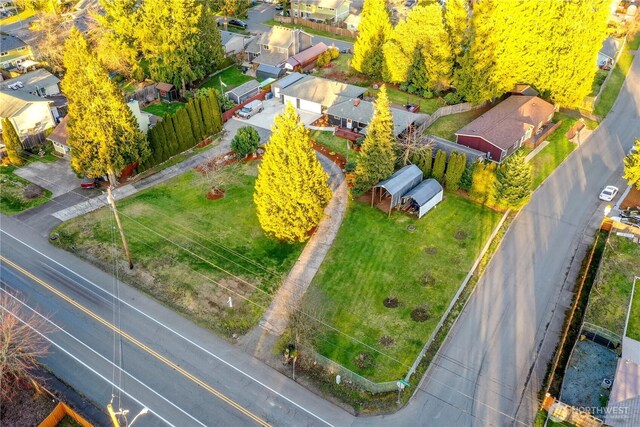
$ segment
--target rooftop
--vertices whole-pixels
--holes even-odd
[[[438,149],[444,150],[447,154],[448,158],[454,150],[459,153],[464,153],[466,157],[466,163],[470,164],[480,159],[486,159],[486,153],[456,143],[433,135],[427,135],[423,140],[424,143],[429,143],[433,145],[432,149],[434,157]]]
[[[50,101],[45,98],[43,98],[23,92],[17,91],[14,92],[0,91],[0,118],[4,118],[11,117],[31,103],[42,102],[49,103]]]
[[[374,109],[374,105],[372,102],[360,100],[356,106],[352,99],[333,105],[327,109],[327,114],[333,115],[342,118],[349,119],[361,123],[369,123],[373,117]],[[409,112],[404,109],[396,108],[390,108],[392,114],[394,126],[394,135],[399,135],[418,119],[419,115]]]
[[[640,425],[640,365],[634,363],[623,359],[619,359],[613,384],[609,398],[605,422],[612,427],[636,427]]]
[[[322,42],[321,42],[313,46],[290,57],[287,61],[290,65],[295,66],[304,64],[316,58],[321,54],[325,52],[329,48]]]
[[[67,145],[68,135],[67,123],[68,121],[69,115],[66,115],[55,128],[51,134],[49,135],[47,139],[65,146]]]
[[[301,33],[305,33],[298,29],[294,29],[278,26],[274,26],[269,31],[262,34],[259,39],[259,44],[274,47],[288,49],[294,41],[294,38]]]
[[[282,95],[303,99],[312,102],[318,103],[326,107],[358,97],[366,92],[366,88],[308,75],[301,79],[297,82],[281,91]]]
[[[32,71],[11,79],[6,80],[0,83],[0,90],[15,91],[20,91],[30,93],[36,92],[37,89],[59,83],[60,79],[45,69],[37,69],[39,70]]]
[[[0,33],[0,44],[2,52],[6,52],[22,47],[27,46],[27,44],[22,40],[14,36],[4,33]]]
[[[277,66],[283,64],[287,59],[287,54],[274,51],[272,52],[268,51],[261,54],[253,59],[253,63],[269,65],[273,66]]]
[[[228,93],[233,93],[239,96],[243,95],[257,88],[259,88],[260,84],[257,80],[249,80],[243,84],[227,92]]]

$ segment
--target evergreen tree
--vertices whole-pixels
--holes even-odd
[[[527,203],[532,193],[531,186],[532,178],[531,167],[525,160],[524,155],[520,150],[506,159],[504,163],[497,169],[496,192],[497,203],[504,208],[513,209],[519,209]]]
[[[252,153],[255,153],[260,144],[260,136],[256,130],[256,129],[250,126],[245,126],[238,129],[238,130],[231,142],[231,149],[235,152],[237,157],[241,159]]]
[[[468,193],[472,187],[473,178],[473,174],[475,167],[478,164],[474,162],[465,167],[460,182],[460,188]]]
[[[198,35],[195,42],[195,52],[198,54],[192,60],[192,65],[198,78],[201,78],[219,69],[225,61],[225,53],[221,38],[221,34],[217,26],[217,18],[209,6],[205,3],[202,10],[198,24]]]
[[[99,60],[110,70],[116,71],[127,76],[140,76],[140,71],[137,59],[137,44],[135,36],[135,30],[139,16],[138,0],[100,0],[104,14],[94,14],[100,25],[95,31],[96,53]]]
[[[182,151],[178,132],[179,129],[176,117],[165,113],[163,117],[162,125],[166,143],[162,147],[162,161],[163,161],[176,154]]]
[[[177,134],[179,146],[179,152],[187,150],[193,147],[197,143],[196,138],[193,132],[193,127],[188,113],[187,108],[182,108],[176,112],[176,113],[173,117],[173,121]]]
[[[219,100],[218,96],[215,90],[210,90],[208,96],[209,106],[212,113],[213,119],[213,134],[220,132],[222,129],[223,122],[221,106]]]
[[[441,149],[437,151],[434,162],[432,173],[432,177],[442,183],[443,181],[445,170],[447,158],[446,152]]]
[[[148,153],[148,144],[144,135],[139,131],[137,122],[131,111],[127,106],[121,93],[114,83],[109,79],[106,71],[97,60],[84,37],[77,29],[73,28],[65,44],[64,63],[67,71],[62,82],[62,88],[68,99],[68,143],[71,148],[71,165],[75,172],[90,177],[97,177],[108,175],[113,183],[116,174],[129,164],[144,161]]]
[[[208,136],[212,135],[214,132],[214,119],[209,102],[206,95],[202,95],[197,98],[200,105],[200,109],[202,117],[202,121],[204,125],[205,135]]]
[[[393,121],[392,115],[390,109],[385,85],[383,85],[374,106],[374,110],[373,117],[368,127],[368,133],[363,142],[356,170],[356,181],[355,188],[356,192],[365,192],[380,181],[386,179],[393,173],[395,161],[394,144]]]
[[[9,118],[4,118],[2,121],[2,136],[10,163],[17,166],[22,164],[23,160],[22,156],[23,152],[23,146],[16,130]]]
[[[410,159],[411,163],[417,166],[422,172],[425,179],[429,178],[431,175],[431,169],[433,161],[433,153],[431,147],[426,147],[422,150],[418,151],[413,154]]]
[[[460,187],[460,182],[466,166],[466,155],[463,153],[458,153],[454,151],[450,155],[446,170],[445,183],[446,189],[449,191],[457,191]]]
[[[474,168],[472,176],[472,183],[470,193],[473,199],[485,205],[493,206],[496,201],[496,164],[489,161],[478,163]]]
[[[354,44],[354,52],[351,64],[354,69],[365,74],[374,79],[381,79],[384,74],[384,60],[383,47],[389,37],[392,28],[385,0],[365,0],[361,16],[361,21],[358,28],[358,36]]]
[[[309,232],[319,224],[325,208],[331,199],[332,193],[328,184],[328,176],[320,164],[311,145],[309,134],[292,105],[288,103],[283,113],[275,118],[272,135],[265,148],[265,154],[258,169],[254,197],[258,219],[262,228],[267,234],[286,241],[306,241],[309,237]]]
[[[635,140],[634,150],[625,157],[624,162],[624,177],[627,181],[630,186],[636,185],[636,189],[640,190],[640,138]]]
[[[189,100],[186,106],[187,111],[191,125],[192,132],[196,142],[197,143],[202,140],[204,133],[202,127],[202,121],[201,114],[197,111],[196,106],[196,100],[193,98]]]
[[[454,57],[459,58],[465,49],[467,42],[467,31],[469,16],[468,0],[447,0],[444,5],[444,14],[445,26],[448,34]]]
[[[161,123],[156,125],[151,131],[154,131],[155,147],[159,152],[154,157],[156,164],[160,163],[168,158],[171,149],[167,138],[165,130],[166,126]],[[171,124],[170,119],[167,123]]]

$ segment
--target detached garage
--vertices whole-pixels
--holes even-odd
[[[281,99],[281,91],[286,88],[292,85],[304,77],[305,75],[295,72],[288,75],[277,81],[271,85],[271,90],[275,98]]]
[[[401,202],[406,209],[414,210],[419,218],[423,216],[443,199],[443,189],[439,182],[434,179],[427,179],[419,184],[404,195]]]

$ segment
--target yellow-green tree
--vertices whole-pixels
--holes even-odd
[[[18,134],[15,128],[9,118],[4,118],[2,121],[2,134],[9,161],[14,165],[21,165],[23,162],[22,155],[23,151],[23,147]]]
[[[267,234],[286,241],[306,241],[309,237],[309,232],[319,224],[325,208],[331,199],[332,193],[328,183],[328,175],[322,168],[312,147],[308,130],[301,121],[294,107],[289,102],[283,113],[275,118],[271,136],[265,147],[265,153],[258,169],[258,175],[255,186],[254,199],[258,219],[262,228]]]
[[[385,85],[383,85],[374,106],[374,113],[371,122],[369,123],[367,135],[364,140],[356,169],[356,181],[354,189],[357,193],[365,192],[378,182],[387,178],[393,173],[396,157],[394,146],[393,118],[390,110],[388,98]]]
[[[73,28],[65,44],[64,64],[67,71],[62,82],[62,88],[68,99],[68,143],[71,148],[71,166],[77,173],[92,177],[108,175],[113,182],[116,174],[129,164],[144,161],[149,153],[147,140],[139,130],[135,117],[124,101],[122,94],[116,86],[108,77],[107,73],[91,50],[86,40],[80,31]]]
[[[471,197],[475,200],[483,204],[491,206],[495,204],[496,198],[496,182],[497,178],[496,173],[497,166],[495,162],[485,161],[487,162],[475,164],[472,174],[472,182],[470,192]]]
[[[635,185],[638,190],[640,190],[640,139],[636,139],[635,142],[634,150],[625,157],[624,162],[624,177],[631,186]]]
[[[496,183],[496,199],[499,206],[509,209],[519,209],[527,203],[532,193],[531,187],[532,179],[531,165],[525,161],[525,156],[520,150],[509,157],[497,170]]]
[[[454,57],[458,58],[463,52],[468,40],[467,41],[468,33],[467,35],[469,15],[469,9],[468,0],[447,0],[444,6],[444,15],[445,25],[448,34]]]
[[[358,28],[358,36],[354,44],[354,54],[351,64],[354,69],[367,75],[375,79],[380,79],[385,75],[383,47],[391,33],[391,25],[385,0],[365,0],[361,17],[361,21]]]

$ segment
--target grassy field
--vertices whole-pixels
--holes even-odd
[[[243,74],[241,70],[234,66],[214,75],[200,86],[202,88],[213,88],[220,89],[220,79],[225,84],[224,91],[230,90],[250,80],[253,80],[253,77]]]
[[[591,291],[585,317],[585,321],[607,329],[620,336],[623,334],[631,293],[634,275],[640,275],[640,245],[611,233],[599,269],[597,281]],[[640,315],[632,315],[627,334],[633,339],[640,339]],[[640,314],[640,310],[636,307],[634,311]]]
[[[304,25],[284,23],[278,22],[272,19],[261,23],[268,26],[281,26],[289,28],[300,28],[306,32],[313,35],[344,41],[349,42],[354,42],[355,39],[353,37],[337,35],[323,30],[318,30]]]
[[[123,266],[124,280],[201,324],[226,336],[245,333],[255,325],[270,302],[272,294],[301,252],[303,245],[283,243],[265,236],[259,226],[252,199],[257,166],[255,162],[246,165],[229,167],[224,170],[227,183],[225,196],[218,200],[209,200],[204,196],[210,187],[199,172],[191,171],[119,202],[119,210],[136,268],[130,276],[120,251],[119,259]],[[100,266],[108,271],[112,270],[112,217],[109,210],[102,209],[62,224],[54,232],[58,234],[57,244]],[[226,306],[229,296],[233,302],[233,309]]]
[[[311,139],[341,155],[347,159],[347,161],[352,160],[358,157],[359,153],[347,147],[348,140],[333,135],[331,131],[319,131],[311,131]]]
[[[627,74],[630,68],[634,58],[634,56],[628,52],[629,47],[627,46],[620,56],[616,65],[612,71],[609,80],[603,90],[599,101],[595,109],[594,113],[604,118],[609,112],[613,106],[622,87]]]
[[[453,194],[447,194],[443,202],[420,220],[395,211],[389,219],[382,211],[359,202],[351,203],[336,239],[305,297],[305,308],[311,312],[321,309],[320,318],[337,330],[322,327],[315,341],[316,349],[325,356],[374,381],[392,381],[404,376],[438,322],[487,239],[500,218],[499,214]],[[411,312],[422,307],[426,312],[426,322],[412,321]],[[382,302],[389,297],[397,297],[398,307],[388,309]],[[412,232],[408,226],[416,227]]]
[[[149,113],[154,115],[162,117],[165,113],[169,113],[169,115],[174,115],[177,111],[185,106],[185,104],[181,102],[173,102],[169,103],[163,102],[159,102],[161,103],[156,103],[149,105],[142,110]]]
[[[426,129],[426,133],[440,137],[450,141],[456,141],[455,132],[487,111],[487,108],[480,108],[475,110],[471,110],[466,112],[448,115],[439,118]]]
[[[6,166],[0,166],[0,213],[7,215],[13,215],[42,204],[48,201],[51,196],[51,192],[33,184],[15,174],[14,171],[17,167],[10,165]]]

